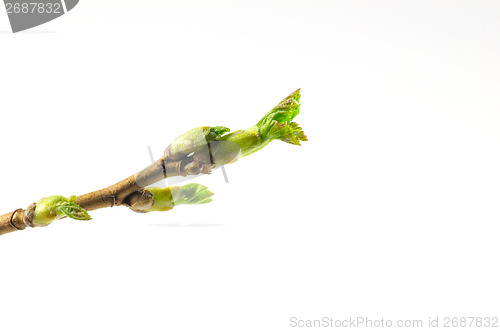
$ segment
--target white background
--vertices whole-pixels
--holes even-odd
[[[223,125],[235,130],[253,125],[261,116],[295,89],[302,87],[302,110],[297,119],[311,140],[301,147],[275,142],[256,154],[227,167],[230,184],[225,184],[221,171],[198,179],[216,193],[213,204],[179,207],[167,213],[136,214],[124,208],[93,211],[90,223],[64,219],[46,228],[21,231],[0,237],[0,330],[290,330],[290,318],[317,319],[326,316],[338,319],[361,316],[373,319],[424,319],[430,317],[499,316],[500,129],[500,1],[249,1],[83,0],[65,16],[23,33],[11,34],[6,14],[0,14],[1,212],[6,213],[52,194],[77,195],[108,186],[149,165],[148,145],[158,158],[166,146],[180,133],[199,125]]]

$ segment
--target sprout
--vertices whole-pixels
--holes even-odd
[[[179,187],[175,186],[164,188],[146,188],[146,190],[152,193],[154,198],[154,204],[146,210],[146,212],[157,211],[167,211],[173,209],[174,206],[179,205],[202,204],[208,203],[212,201],[211,197],[214,195],[206,186],[200,184],[192,183]]]
[[[45,226],[56,220],[66,217],[78,220],[90,220],[91,218],[85,209],[75,203],[76,196],[71,196],[69,199],[59,195],[55,195],[42,199],[32,206],[33,210],[33,224],[36,226]]]
[[[236,161],[237,158],[230,159],[230,155],[234,155],[236,148],[240,151],[238,158],[250,155],[266,146],[272,141],[277,139],[295,145],[300,145],[300,141],[308,141],[307,137],[297,123],[291,122],[299,113],[300,107],[299,101],[300,99],[300,89],[291,94],[265,115],[256,125],[244,130],[236,131],[225,135],[221,137],[221,145],[215,159],[217,165]]]

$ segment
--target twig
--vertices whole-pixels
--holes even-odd
[[[185,204],[195,204],[210,202],[212,193],[204,186],[197,184],[191,184],[181,187],[172,187],[164,189],[154,189],[146,187],[168,177],[195,175],[202,173],[209,174],[213,168],[234,162],[240,158],[252,154],[277,139],[296,145],[308,139],[297,124],[291,121],[299,112],[300,89],[287,97],[269,112],[255,125],[247,129],[228,133],[229,129],[221,126],[195,128],[183,134],[167,147],[163,156],[151,166],[107,188],[75,197],[51,196],[32,204],[25,209],[19,209],[0,216],[0,235],[32,227],[46,226],[55,220],[67,217],[82,220],[90,219],[87,211],[116,206],[126,206],[137,212],[163,211],[172,209],[174,205]]]

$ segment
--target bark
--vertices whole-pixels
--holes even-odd
[[[17,210],[0,216],[0,235],[20,230],[24,230],[27,226],[27,219],[25,222],[25,212],[22,208]]]

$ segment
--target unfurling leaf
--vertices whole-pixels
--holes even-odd
[[[85,209],[78,205],[73,202],[68,201],[62,203],[55,208],[55,212],[60,215],[63,216],[78,220],[90,220],[91,218],[90,216]]]
[[[79,220],[90,220],[91,218],[85,209],[75,203],[76,197],[72,195],[69,199],[63,196],[55,195],[40,200],[35,204],[33,216],[33,224],[36,226],[45,226],[58,219],[65,217],[67,217]]]

